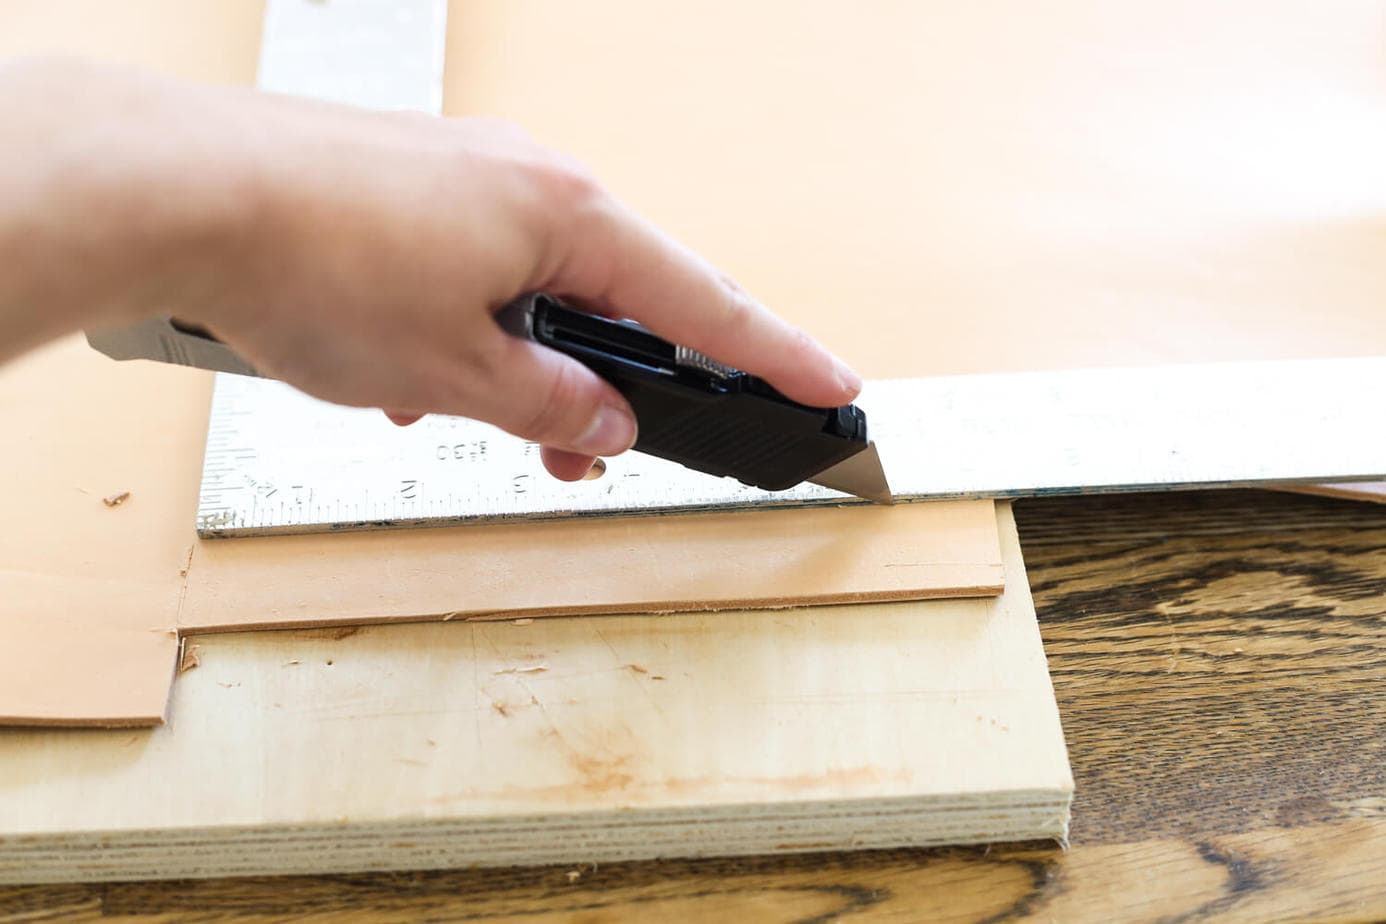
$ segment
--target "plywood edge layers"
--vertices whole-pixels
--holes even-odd
[[[0,883],[22,883],[190,878],[233,875],[300,874],[621,861],[667,857],[743,856],[835,850],[1039,840],[1067,841],[1071,790],[998,792],[962,805],[951,799],[890,799],[785,803],[770,811],[747,811],[747,806],[707,806],[674,811],[628,810],[535,816],[492,822],[484,820],[416,820],[368,824],[325,824],[286,827],[256,826],[92,833],[80,835],[18,835],[0,839]]]

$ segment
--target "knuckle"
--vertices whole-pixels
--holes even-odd
[[[604,190],[591,172],[574,158],[554,152],[546,152],[545,156],[538,158],[531,166],[532,175],[545,200],[551,204],[572,212],[580,212],[589,209],[604,198]]]

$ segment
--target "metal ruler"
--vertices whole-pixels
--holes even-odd
[[[1208,487],[1284,482],[1371,480],[1386,477],[1386,427],[1380,426],[1386,390],[1386,358],[1220,364],[873,381],[862,398],[895,496],[904,500]],[[431,417],[409,428],[394,428],[379,412],[329,406],[276,382],[220,374],[214,392],[198,516],[198,532],[207,537],[458,523],[502,519],[693,510],[725,507],[853,503],[857,500],[811,484],[773,495],[632,453],[610,461],[603,478],[570,485],[544,474],[536,448],[486,425],[457,418]],[[444,0],[270,0],[266,11],[259,83],[265,89],[373,107],[440,111],[446,7]]]
[[[1156,490],[1320,481],[1378,480],[1386,475],[1386,358],[1205,364],[871,381],[858,403],[865,409],[897,500]],[[396,428],[377,411],[335,407],[273,381],[219,375],[213,400],[198,519],[199,534],[210,537],[606,514],[658,513],[741,506],[840,504],[862,501],[810,484],[773,495],[632,452],[608,461],[602,478],[563,484],[544,474],[536,447],[473,420],[434,416],[408,428]]]
[[[446,0],[268,0],[265,10],[257,82],[260,89],[383,110],[414,110],[436,115],[441,113],[447,6]]]

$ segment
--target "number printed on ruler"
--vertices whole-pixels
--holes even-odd
[[[811,485],[774,494],[689,471],[675,464],[630,452],[608,462],[602,478],[565,484],[545,473],[538,446],[476,421],[432,415],[407,428],[395,427],[377,410],[343,408],[313,399],[279,382],[220,374],[215,385],[197,526],[204,536],[245,535],[266,532],[437,524],[513,518],[541,518],[574,513],[619,513],[698,509],[736,504],[798,504],[849,500],[837,492]]]

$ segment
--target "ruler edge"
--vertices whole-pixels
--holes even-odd
[[[218,539],[392,529],[435,528],[602,517],[685,516],[732,510],[861,505],[869,502],[841,494],[819,498],[788,498],[778,503],[770,496],[707,503],[671,504],[625,508],[587,509],[558,508],[514,513],[483,513],[470,516],[395,517],[357,520],[247,526],[205,525],[199,502],[198,536]],[[1174,375],[1189,371],[1206,374],[1299,367],[1301,374],[1327,368],[1351,372],[1360,367],[1364,379],[1380,375],[1386,388],[1386,356],[1327,359],[1255,360],[990,373],[953,376],[915,377],[875,380],[868,387],[903,387],[913,383],[952,384],[973,382],[993,387],[998,383],[1021,389],[1044,381],[1070,383],[1135,376]],[[966,500],[1011,500],[1039,497],[1251,488],[1262,489],[1329,482],[1350,483],[1386,480],[1386,472],[1358,473],[1318,474],[1288,477],[1223,478],[1157,482],[1122,482],[1106,481],[972,489],[899,496],[896,503],[919,503]]]

